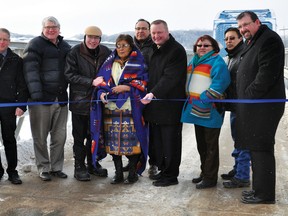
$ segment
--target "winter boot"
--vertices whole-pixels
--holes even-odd
[[[125,179],[124,184],[132,184],[136,182],[137,180],[138,182],[138,174],[136,172],[136,167],[138,162],[139,156],[140,155],[131,155],[133,156],[128,156],[129,160],[129,173],[127,179]]]
[[[88,170],[89,174],[90,174],[101,177],[106,177],[108,176],[108,172],[107,169],[103,168],[102,167],[98,161],[96,161],[96,167],[93,166],[92,163],[89,162],[88,165]]]
[[[123,182],[124,181],[123,172],[122,158],[121,156],[113,155],[113,159],[116,171],[115,170],[115,175],[112,180],[111,183],[112,184],[118,184]]]
[[[129,161],[127,165],[123,167],[123,172],[128,172],[129,170]]]
[[[84,163],[85,162],[81,163],[77,161],[75,161],[75,165],[74,176],[78,181],[90,181],[90,176]]]

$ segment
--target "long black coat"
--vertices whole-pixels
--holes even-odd
[[[15,103],[17,102],[26,103],[28,99],[29,95],[27,87],[24,79],[23,70],[23,63],[22,58],[21,58],[9,48],[7,50],[7,54],[4,60],[2,65],[0,65],[0,103]],[[24,111],[26,111],[26,106],[21,106],[20,108]],[[16,109],[16,106],[11,108]]]
[[[284,46],[280,37],[266,26],[262,25],[248,46],[244,50],[241,56],[241,61],[239,65],[237,76],[237,93],[239,99],[285,99],[284,72]],[[237,104],[237,119],[236,124],[237,130],[236,147],[242,147],[257,151],[270,150],[274,147],[275,141],[275,135],[278,124],[283,114],[285,104],[281,102],[282,103],[259,103],[249,104],[247,103]]]
[[[148,122],[160,124],[173,124],[180,123],[181,114],[184,101],[175,101],[170,99],[186,99],[185,92],[186,75],[187,67],[187,59],[186,52],[182,45],[177,42],[171,34],[169,40],[158,49],[156,45],[154,47],[154,51],[150,60],[148,74],[149,72],[148,92],[152,92],[157,99],[163,99],[158,101],[153,101],[145,107],[144,112],[144,117]]]
[[[92,54],[85,45],[83,41],[82,43],[77,45],[73,47],[69,54],[67,55],[66,62],[65,72],[64,73],[66,78],[69,83],[69,98],[70,102],[69,108],[73,113],[83,115],[89,115],[90,111],[90,102],[93,89],[92,83],[96,76],[100,67],[112,51],[105,46],[100,45],[96,48],[95,52],[92,56]]]

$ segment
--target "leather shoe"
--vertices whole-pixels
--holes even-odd
[[[275,200],[268,200],[262,199],[253,195],[254,196],[242,196],[241,201],[242,203],[247,204],[275,204]]]
[[[152,180],[160,180],[162,176],[161,172],[157,173],[159,174],[153,175],[149,175],[149,178]]]
[[[178,182],[177,178],[162,178],[158,180],[153,182],[152,184],[157,187],[166,187],[171,185],[175,185],[179,183]]]
[[[51,177],[49,173],[47,172],[41,172],[39,176],[43,181],[51,181]]]
[[[22,183],[21,179],[20,179],[18,174],[16,173],[17,174],[13,174],[9,175],[8,180],[11,181],[12,184],[22,184]]]
[[[225,188],[234,188],[249,187],[250,185],[250,181],[248,180],[244,180],[238,179],[234,177],[229,180],[231,181],[223,182],[224,189]]]
[[[68,177],[64,172],[60,171],[53,171],[49,172],[52,173],[50,174],[56,177],[63,178],[67,178]]]
[[[205,180],[202,180],[200,183],[196,184],[196,189],[202,189],[214,187],[216,186],[217,182]]]
[[[74,172],[74,177],[79,181],[90,181],[90,176],[87,170],[83,169],[75,169]]]
[[[203,177],[201,176],[197,177],[192,179],[192,183],[198,183],[202,181]]]
[[[255,191],[253,190],[249,190],[251,191],[242,191],[242,196],[245,197],[254,196],[255,195]]]
[[[221,178],[225,180],[231,180],[231,178],[233,178],[235,176],[236,172],[234,169],[230,171],[226,174],[221,174]]]
[[[96,163],[96,168],[92,165],[89,166],[88,164],[88,172],[89,174],[101,177],[106,177],[108,176],[108,172],[107,169],[103,168],[102,167],[98,161]]]

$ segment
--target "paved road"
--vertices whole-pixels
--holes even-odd
[[[109,183],[114,171],[113,164],[110,155],[102,161],[102,165],[108,169],[109,174],[108,178],[102,178],[93,176],[91,182],[80,182],[73,178],[73,159],[71,151],[72,140],[71,137],[67,140],[65,165],[64,171],[69,175],[68,179],[54,179],[50,182],[44,182],[39,179],[34,165],[32,171],[27,173],[21,173],[21,177],[23,181],[23,185],[12,185],[7,179],[7,174],[0,182],[0,215],[11,216],[21,215],[26,216],[44,216],[113,215],[123,215],[127,216],[142,215],[194,216],[219,215],[246,215],[288,215],[288,165],[287,128],[286,121],[287,117],[283,117],[276,138],[277,176],[277,203],[274,205],[248,205],[242,204],[239,200],[242,189],[224,189],[222,185],[223,181],[219,178],[218,183],[216,188],[201,190],[195,189],[195,185],[191,183],[191,179],[199,174],[199,158],[195,143],[194,129],[192,125],[184,125],[183,136],[183,150],[181,167],[179,178],[179,184],[165,188],[154,187],[149,179],[146,171],[136,184],[132,185],[112,185]],[[232,168],[233,160],[230,155],[233,148],[229,130],[228,118],[226,118],[221,132],[220,143],[220,147],[221,157],[219,174],[229,171]]]

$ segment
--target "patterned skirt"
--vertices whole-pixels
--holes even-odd
[[[104,109],[104,132],[106,151],[107,153],[117,155],[129,155],[140,154],[141,152],[140,142],[139,141],[136,134],[136,129],[135,129],[131,111],[127,110],[114,110]]]

